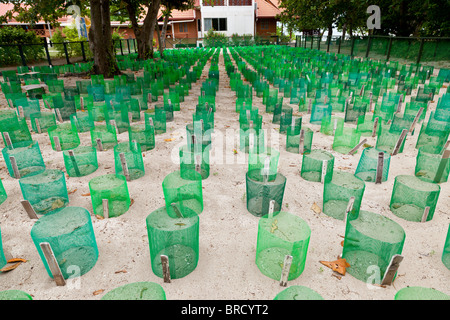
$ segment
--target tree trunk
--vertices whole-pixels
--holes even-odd
[[[161,41],[160,46],[161,48],[161,45],[164,50],[166,47],[166,38],[168,22],[170,14],[170,12],[168,12],[165,16],[163,26],[161,32]]]
[[[91,27],[89,33],[89,42],[90,48],[93,52],[94,64],[92,72],[95,74],[101,74],[106,78],[110,78],[120,73],[115,57],[112,41],[110,22],[110,4],[109,0],[90,0],[91,18]]]
[[[155,26],[157,33],[157,37],[160,55],[161,58],[163,58],[163,54],[164,48],[162,43],[162,37],[160,33],[158,22],[157,21],[155,22]]]

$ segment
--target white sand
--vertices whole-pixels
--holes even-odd
[[[208,63],[200,80],[194,84],[189,95],[181,105],[181,111],[175,113],[175,121],[167,124],[167,133],[156,136],[156,149],[144,153],[145,176],[127,184],[134,203],[127,213],[119,217],[101,220],[92,215],[92,219],[100,257],[92,270],[59,288],[47,273],[30,236],[34,221],[30,220],[20,203],[22,196],[18,181],[9,177],[2,158],[0,175],[9,198],[0,206],[0,218],[3,248],[12,257],[28,260],[14,270],[0,275],[0,290],[17,289],[31,294],[35,300],[99,300],[107,291],[132,282],[149,281],[161,284],[169,300],[247,300],[273,299],[283,288],[277,281],[262,275],[255,263],[258,218],[247,212],[245,200],[245,185],[246,163],[211,164],[211,176],[203,182],[204,211],[200,215],[199,259],[197,268],[186,277],[166,283],[152,272],[145,219],[152,211],[164,206],[162,182],[166,175],[180,168],[170,157],[178,155],[178,147],[185,143],[185,125],[191,121],[202,83],[206,78],[209,67]],[[285,135],[281,135],[278,148],[280,152],[279,171],[288,178],[282,209],[305,219],[312,230],[304,272],[297,279],[289,281],[288,285],[302,285],[317,291],[324,299],[365,300],[392,300],[397,291],[408,286],[432,287],[450,295],[450,272],[440,261],[450,220],[450,186],[448,182],[441,185],[441,193],[433,219],[425,223],[410,222],[397,218],[388,208],[395,176],[402,174],[413,175],[417,151],[414,147],[418,134],[416,129],[416,134],[407,138],[404,152],[393,157],[391,161],[388,181],[379,185],[367,183],[361,209],[379,213],[399,223],[407,233],[402,254],[404,258],[393,285],[385,288],[373,287],[347,274],[339,279],[333,275],[333,271],[322,265],[319,260],[334,261],[342,251],[341,242],[345,233],[344,222],[313,211],[311,207],[315,203],[322,207],[323,184],[304,180],[300,176],[302,156],[285,151]],[[220,131],[239,128],[238,115],[235,111],[235,94],[231,91],[221,55],[220,62],[220,88],[216,97],[215,132],[212,142],[217,144]],[[81,195],[89,192],[88,181],[94,177],[114,172],[113,150],[98,152],[99,169],[90,176],[66,179],[68,189],[77,191],[69,195],[70,205],[85,207],[92,213],[91,197]],[[335,157],[335,169],[354,173],[362,151],[352,156],[339,154],[331,149],[333,137],[320,134],[318,125],[309,125],[309,115],[302,113],[304,125],[314,130],[313,147],[331,152]],[[33,134],[33,138],[39,141],[43,157],[48,168],[57,168],[65,171],[62,153],[52,151],[48,134]],[[266,114],[261,98],[254,97],[254,103],[264,117],[263,128],[275,134],[279,126],[271,124],[272,115]],[[244,156],[241,151],[235,156],[230,148],[224,151],[224,157],[232,159]],[[91,144],[89,132],[80,135],[83,145]],[[128,141],[128,133],[121,133],[118,141]],[[66,79],[66,85],[74,85],[76,78]],[[368,144],[375,145],[375,138],[368,138]],[[2,94],[2,107],[7,107]],[[430,108],[435,108],[438,96]],[[171,142],[163,141],[169,138],[176,138]],[[236,147],[239,141],[236,135]]]

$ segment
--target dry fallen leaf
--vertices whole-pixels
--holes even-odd
[[[170,138],[168,139],[164,139],[165,142],[169,142],[175,140],[174,138]]]
[[[116,274],[119,273],[127,273],[127,272],[124,268],[123,270],[119,270],[115,272]]]
[[[100,220],[104,219],[104,217],[100,215],[96,215],[96,218]]]
[[[314,202],[311,208],[314,212],[318,214],[319,213],[321,213],[321,208]]]
[[[18,262],[14,264],[9,266],[6,266],[1,269],[0,268],[0,272],[8,272],[15,269],[21,264],[22,264],[22,262]]]
[[[333,271],[337,272],[342,275],[345,275],[346,271],[346,268],[350,267],[350,266],[345,259],[340,258],[340,259],[333,261],[318,261],[322,264],[332,269]]]
[[[90,193],[84,193],[86,194],[82,194],[82,196],[90,196]]]
[[[130,208],[134,203],[134,199],[131,199],[130,202]]]
[[[27,261],[26,259],[18,258],[14,258],[7,261],[7,263],[23,262],[27,262]]]
[[[104,292],[104,289],[100,289],[95,291],[94,290],[93,295],[98,295]]]
[[[75,190],[68,191],[68,194],[72,194],[76,192],[77,190],[78,189],[73,189]]]

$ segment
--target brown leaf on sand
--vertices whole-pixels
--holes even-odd
[[[314,212],[318,214],[319,213],[321,213],[321,208],[314,202],[311,208]]]
[[[128,272],[124,269],[122,270],[115,271],[116,275],[118,273],[126,273]]]
[[[18,258],[14,258],[9,260],[8,259],[7,263],[11,263],[22,262],[27,262],[27,261],[26,259]]]
[[[135,202],[134,199],[131,199],[130,202],[130,208],[134,203]]]
[[[90,196],[90,193],[84,193],[86,194],[82,194],[82,196]]]
[[[169,139],[164,139],[165,142],[170,142],[176,139],[174,138],[167,138]]]
[[[318,261],[322,264],[328,267],[334,271],[342,275],[345,275],[346,272],[346,268],[350,267],[350,266],[346,260],[341,258],[340,259],[333,261]]]
[[[68,194],[72,194],[76,192],[77,190],[78,189],[73,189],[75,190],[68,191]]]
[[[98,295],[104,292],[104,289],[100,289],[95,291],[94,290],[93,295]]]
[[[100,220],[103,220],[104,218],[104,217],[100,215],[96,215],[96,218]]]
[[[1,270],[0,268],[0,272],[7,272],[11,271],[15,269],[21,264],[22,264],[22,262],[18,262],[14,264],[9,266],[8,265],[4,267]]]

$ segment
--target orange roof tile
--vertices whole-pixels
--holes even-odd
[[[279,14],[281,13],[281,9],[279,7],[279,0],[254,0],[257,4],[257,17],[274,17]]]

